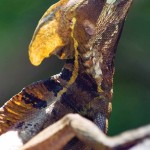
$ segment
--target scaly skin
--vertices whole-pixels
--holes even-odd
[[[34,34],[30,47],[30,58],[33,64],[37,65],[45,58],[39,54],[40,60],[34,59],[34,48],[38,45],[36,45],[41,39],[45,41],[45,38],[49,38],[49,36],[41,36],[42,33],[46,34],[45,27],[47,25],[58,28],[53,32],[48,32],[46,33],[52,35],[52,39],[54,38],[58,39],[50,45],[54,48],[52,50],[50,46],[49,54],[55,54],[62,59],[68,59],[65,64],[60,74],[54,76],[47,80],[36,82],[26,87],[19,93],[10,99],[0,110],[0,133],[3,134],[3,133],[7,134],[12,131],[16,131],[18,137],[21,141],[20,145],[25,143],[44,128],[50,125],[69,113],[77,113],[93,121],[103,132],[107,133],[108,125],[108,121],[112,108],[111,104],[114,67],[114,60],[115,52],[122,29],[126,15],[131,4],[132,0],[119,0],[112,3],[102,0],[62,0],[48,10],[40,21],[38,26]],[[76,139],[74,139],[63,149],[75,150],[77,149],[84,150],[90,149]],[[45,45],[38,46],[42,49],[49,46],[46,40]],[[47,51],[45,56],[47,58]]]

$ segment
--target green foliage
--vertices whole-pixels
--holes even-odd
[[[150,38],[150,32],[149,28],[150,24],[150,0],[135,0],[126,21],[124,30],[119,46],[117,50],[116,62],[116,70],[114,84],[113,112],[111,117],[110,124],[110,134],[115,134],[124,130],[137,127],[146,124],[150,123],[150,114],[149,110],[150,104],[150,61],[150,50],[149,52],[150,44],[149,40]],[[32,66],[29,61],[28,56],[28,46],[30,42],[33,32],[36,26],[38,21],[46,10],[52,3],[56,2],[56,0],[12,0],[0,0],[0,81],[1,85],[0,90],[1,105],[5,102],[1,100],[8,100],[13,94],[17,93],[25,86],[35,81],[42,79],[47,78],[51,75],[58,73],[61,67],[60,64],[62,63],[55,58],[45,60],[41,66],[37,67]],[[53,64],[56,63],[55,67]]]

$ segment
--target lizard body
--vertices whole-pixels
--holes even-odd
[[[16,131],[18,138],[22,140],[20,145],[25,143],[31,139],[35,135],[43,129],[57,121],[65,115],[72,112],[77,113],[93,121],[103,132],[107,133],[108,125],[108,120],[112,109],[111,107],[112,91],[114,68],[114,61],[115,51],[127,12],[131,4],[132,0],[119,0],[111,3],[105,0],[61,0],[50,8],[43,16],[38,25],[30,45],[30,51],[29,51],[31,62],[36,65],[39,65],[44,58],[54,53],[62,59],[67,59],[65,64],[60,74],[53,76],[46,80],[36,82],[26,87],[19,93],[10,99],[0,110],[0,134],[6,134],[12,131]],[[89,148],[74,138],[64,149],[74,150],[79,149],[84,150],[88,150]],[[50,32],[50,27],[53,27]]]

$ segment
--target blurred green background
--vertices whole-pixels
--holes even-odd
[[[116,61],[116,69],[114,81],[113,111],[111,117],[109,127],[109,134],[112,135],[119,133],[125,130],[134,128],[150,123],[150,49],[150,0],[135,0],[129,13],[119,45],[117,52]],[[28,57],[28,46],[30,42],[33,32],[36,26],[38,21],[49,6],[57,1],[55,0],[0,0],[0,103],[1,105],[11,97],[15,94],[19,92],[23,87],[35,81],[47,78],[50,76],[59,72],[63,64],[62,62],[55,57],[45,60],[39,67],[35,67],[30,64]]]

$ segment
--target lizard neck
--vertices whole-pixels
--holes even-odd
[[[84,69],[87,74],[92,76],[93,80],[95,80],[95,81],[97,85],[97,91],[102,94],[103,92],[109,101],[110,100],[112,99],[113,89],[113,84],[114,66],[114,58],[115,52],[113,51],[106,51],[97,46],[96,46],[92,48],[88,48],[91,49],[85,53],[80,55],[82,60],[82,63],[85,69]]]
[[[110,106],[111,102],[109,98],[105,92],[101,91],[98,90],[99,86],[96,81],[91,74],[87,73],[87,69],[84,66],[82,61],[83,61],[79,55],[78,58],[78,69],[76,69],[76,64],[77,60],[73,59],[71,59],[67,60],[62,71],[57,79],[61,84],[63,83],[64,90],[60,91],[60,96],[59,100],[54,104],[55,108],[59,108],[63,106],[65,108],[67,108],[67,112],[64,111],[64,109],[60,110],[54,109],[52,113],[50,115],[51,118],[56,118],[54,119],[50,119],[51,124],[53,122],[54,122],[65,115],[65,114],[70,112],[77,113],[78,113],[87,118],[93,121],[105,132],[106,132],[107,128],[107,123],[111,110]],[[58,118],[55,117],[58,116]]]

